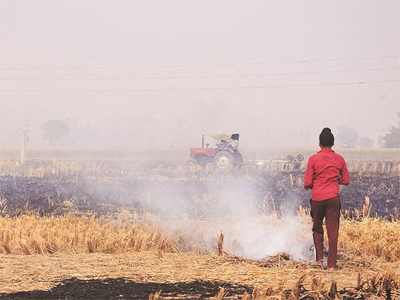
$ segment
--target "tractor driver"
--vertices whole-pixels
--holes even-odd
[[[220,144],[219,142],[219,147],[222,148],[227,148],[228,146],[228,142],[225,140],[221,140]]]
[[[313,236],[316,253],[317,266],[322,268],[324,246],[323,245],[324,239],[323,220],[325,220],[329,243],[328,258],[328,270],[335,270],[337,267],[337,249],[340,213],[341,205],[339,191],[339,185],[348,185],[350,182],[349,174],[345,160],[331,149],[334,144],[334,137],[329,128],[324,128],[319,136],[319,145],[321,149],[318,153],[309,158],[304,180],[304,186],[306,190],[312,189],[312,193],[310,201],[311,209],[311,215],[313,223]]]

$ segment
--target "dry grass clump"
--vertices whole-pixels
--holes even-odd
[[[342,214],[340,222],[338,245],[339,251],[344,258],[348,261],[355,263],[359,262],[364,263],[369,262],[378,263],[382,262],[395,263],[400,262],[400,219],[396,218],[388,219],[377,217],[370,217],[370,211],[371,207],[369,197],[365,197],[365,202],[362,210],[355,210],[352,215],[348,210]],[[309,222],[311,222],[308,210],[300,207],[299,214]],[[327,234],[325,234],[325,245],[328,244]]]
[[[371,261],[380,260],[384,262],[400,262],[400,221],[392,221],[376,218],[366,217],[359,221],[348,219],[341,222],[340,229],[339,246],[347,256],[357,257],[364,260]]]
[[[121,252],[155,250],[170,252],[178,252],[179,236],[174,239],[168,236],[160,229],[156,226],[151,224],[145,224],[140,221],[129,223],[121,220],[107,222],[102,218],[89,218],[84,216],[78,217],[72,215],[68,215],[59,217],[48,217],[40,218],[33,214],[16,217],[0,217],[0,253],[15,254],[49,254],[57,252],[68,253],[92,253],[96,252],[107,253],[116,253]]]

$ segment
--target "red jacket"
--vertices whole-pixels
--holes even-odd
[[[312,189],[311,199],[315,201],[322,201],[339,196],[339,184],[348,185],[350,181],[349,173],[345,161],[342,156],[339,155],[329,148],[325,148],[309,158],[304,180],[304,186],[306,190]]]

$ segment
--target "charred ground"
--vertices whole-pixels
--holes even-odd
[[[184,299],[190,300],[195,299],[213,299],[222,287],[226,290],[226,297],[223,299],[240,299],[245,292],[252,294],[253,288],[248,286],[219,282],[197,281],[178,283],[160,283],[152,282],[140,283],[122,278],[115,278],[103,280],[94,279],[90,280],[84,280],[76,278],[71,278],[59,284],[48,291],[41,291],[21,292],[10,294],[0,294],[0,299],[71,299],[85,299],[89,300],[94,299],[127,299],[138,300],[149,299],[150,294],[155,294],[161,291],[162,298],[183,300]]]
[[[141,176],[136,173],[129,176],[88,176],[63,174],[50,174],[39,177],[22,175],[12,175],[0,176],[0,202],[1,213],[15,215],[27,210],[35,211],[42,215],[56,214],[58,215],[73,211],[88,212],[93,212],[99,215],[105,215],[116,212],[122,208],[139,211],[151,210],[151,204],[155,197],[163,197],[181,205],[196,217],[206,214],[209,207],[205,206],[199,210],[199,202],[212,199],[219,191],[238,187],[243,193],[252,194],[256,200],[259,207],[267,211],[278,211],[282,205],[287,205],[293,208],[309,206],[309,192],[303,191],[303,172],[247,172],[227,175],[205,173],[180,176],[170,178],[163,176]],[[341,191],[342,208],[346,210],[362,209],[365,196],[371,197],[371,212],[380,216],[398,215],[400,207],[400,187],[398,175],[389,175],[378,173],[365,175],[355,171],[351,175],[352,184]]]

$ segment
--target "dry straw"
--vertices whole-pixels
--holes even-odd
[[[161,252],[199,251],[203,253],[205,249],[199,249],[199,244],[190,237],[175,233],[168,234],[158,226],[153,216],[140,217],[134,214],[123,213],[116,219],[106,221],[103,217],[99,218],[69,215],[57,217],[39,217],[33,214],[23,215],[16,217],[0,217],[0,253],[11,254],[26,254],[79,253],[117,253],[154,250]],[[369,217],[369,209],[367,200],[364,209],[364,216],[361,220],[345,219],[341,221],[339,248],[345,259],[354,263],[367,263],[372,261],[389,262],[400,262],[400,221],[396,220],[391,221],[383,219]],[[220,233],[215,249],[220,256],[225,254],[223,247],[224,239],[224,234]],[[309,219],[305,211],[301,211],[305,218]],[[201,226],[197,221],[192,226]]]
[[[371,218],[366,214],[358,220],[344,218],[341,222],[339,245],[339,262],[340,270],[333,274],[322,270],[310,270],[307,262],[293,262],[290,257],[282,253],[265,261],[260,262],[243,259],[226,254],[223,249],[224,235],[220,234],[215,242],[214,255],[201,255],[189,252],[200,246],[191,244],[192,238],[174,234],[166,234],[151,217],[124,214],[115,219],[106,220],[101,218],[68,215],[60,217],[39,217],[32,214],[16,217],[0,217],[0,249],[3,267],[7,267],[7,260],[19,255],[10,268],[15,271],[12,276],[0,277],[0,280],[9,280],[10,291],[21,289],[21,281],[14,287],[10,284],[22,276],[15,269],[15,262],[21,262],[23,257],[32,257],[31,262],[38,261],[37,266],[43,265],[43,261],[55,259],[42,274],[49,274],[52,264],[67,255],[70,268],[75,255],[80,255],[75,272],[80,272],[82,277],[93,276],[98,266],[98,276],[106,276],[105,270],[119,270],[107,276],[130,277],[133,269],[138,273],[132,280],[148,280],[146,276],[155,280],[177,282],[184,280],[222,280],[250,285],[256,287],[250,299],[296,299],[307,297],[311,299],[338,299],[345,294],[356,297],[376,295],[376,299],[384,299],[389,292],[393,300],[400,296],[400,221]],[[37,280],[37,276],[31,278],[32,273],[27,270],[27,288],[45,283]],[[72,271],[58,267],[53,270],[55,278],[66,276]],[[86,274],[83,270],[83,260],[92,256],[95,261]],[[113,253],[113,259],[105,258],[99,264],[97,255],[109,255]],[[215,298],[224,299],[226,290],[218,293]],[[163,299],[162,294],[152,294],[153,299]],[[119,262],[112,268],[105,268],[106,264]],[[245,299],[249,299],[248,293],[239,296]],[[122,259],[121,254],[130,257]],[[301,212],[309,220],[305,211]]]
[[[179,252],[178,248],[180,237],[176,235],[175,239],[169,237],[159,228],[150,223],[146,224],[141,221],[130,223],[126,223],[121,220],[105,222],[104,218],[86,217],[76,217],[72,215],[68,215],[59,217],[49,217],[41,218],[32,214],[15,217],[0,217],[0,253],[24,254],[28,255],[33,254],[72,253],[92,253],[96,252],[105,253],[116,253],[132,251],[138,251],[157,250],[169,252]]]

